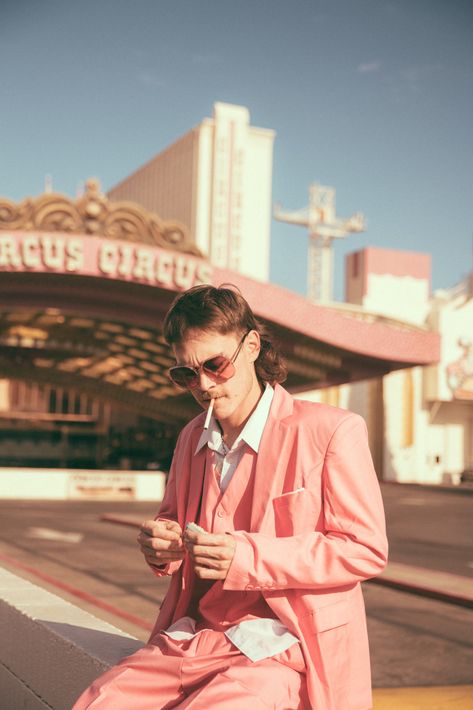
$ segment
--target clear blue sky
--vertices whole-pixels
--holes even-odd
[[[336,296],[342,297],[343,254],[370,244],[432,253],[434,289],[453,285],[471,270],[473,214],[473,0],[89,0],[2,0],[0,7],[0,194],[15,200],[43,191],[45,173],[53,176],[54,190],[74,196],[78,185],[89,176],[99,176],[105,191],[210,114],[215,100],[248,106],[253,125],[276,129],[272,198],[289,210],[307,205],[309,183],[316,181],[337,188],[337,210],[343,217],[362,210],[368,220],[368,232],[336,243]],[[294,290],[305,293],[307,236],[304,229],[272,222],[271,280]]]

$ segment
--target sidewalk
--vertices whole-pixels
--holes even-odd
[[[456,686],[417,687],[409,688],[377,689],[373,691],[373,710],[473,710],[473,685],[461,685]]]

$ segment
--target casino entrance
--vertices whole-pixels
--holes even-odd
[[[377,321],[312,303],[272,284],[261,283],[230,271],[213,267],[192,243],[185,225],[164,221],[132,202],[110,202],[100,191],[97,181],[89,180],[85,194],[76,200],[55,194],[44,194],[17,204],[0,198],[0,467],[167,470],[179,428],[198,411],[192,397],[176,389],[167,379],[167,370],[174,360],[162,336],[162,320],[175,295],[197,283],[234,283],[278,341],[288,365],[287,388],[293,393],[376,377],[396,369],[437,361],[439,344],[438,334],[381,319]]]

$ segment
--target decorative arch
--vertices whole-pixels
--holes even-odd
[[[0,230],[42,231],[84,234],[122,240],[179,251],[197,256],[202,256],[201,252],[191,241],[187,227],[176,221],[166,221],[135,203],[129,202],[112,202],[100,191],[100,184],[97,179],[91,178],[86,181],[84,194],[75,200],[57,193],[47,193],[34,197],[29,197],[18,203],[0,197]]]

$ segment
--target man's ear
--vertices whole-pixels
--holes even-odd
[[[248,334],[245,340],[245,346],[250,358],[250,362],[255,362],[259,355],[261,348],[261,341],[259,333],[255,330],[251,330]]]

